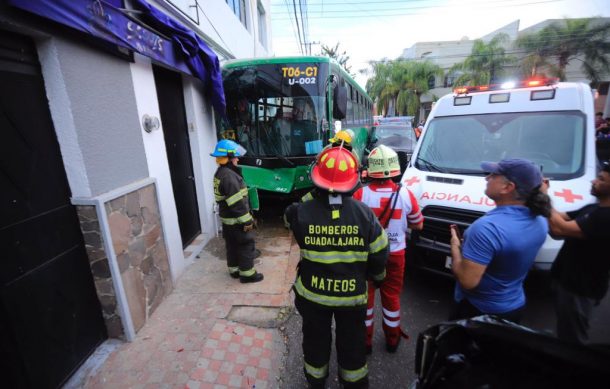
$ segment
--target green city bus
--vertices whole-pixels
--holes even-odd
[[[235,60],[225,63],[222,70],[227,109],[227,118],[217,117],[218,139],[233,139],[247,150],[247,154],[239,159],[245,181],[250,188],[256,188],[261,196],[296,197],[311,189],[312,185],[309,175],[309,169],[316,156],[328,143],[339,127],[353,131],[352,147],[355,154],[362,160],[366,148],[369,144],[373,120],[372,114],[373,102],[366,93],[337,62],[327,57],[302,56],[298,57],[281,57]]]

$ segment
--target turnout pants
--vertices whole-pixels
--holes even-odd
[[[400,318],[400,295],[403,285],[405,262],[404,254],[396,254],[390,253],[386,267],[386,278],[379,289],[381,298],[383,314],[383,322],[382,327],[385,335],[386,343],[391,346],[395,346],[399,343],[401,335]],[[367,332],[366,345],[371,347],[374,331],[374,318],[375,288],[372,282],[369,281],[368,290],[368,302],[366,319],[365,323]]]
[[[249,276],[254,272],[253,265],[255,253],[255,237],[253,231],[244,232],[243,225],[239,224],[235,225],[223,225],[222,233],[225,243],[227,258],[227,264],[231,273],[238,271],[241,276]]]
[[[366,308],[340,308],[336,309],[325,307],[307,300],[297,294],[295,298],[295,306],[302,317],[302,321],[304,364],[304,371],[308,382],[314,388],[324,388],[324,384],[328,374],[331,352],[332,330],[332,320],[334,316],[336,327],[336,346],[340,381],[344,388],[368,388],[368,370],[366,359],[365,339],[366,335],[364,320],[366,313]]]

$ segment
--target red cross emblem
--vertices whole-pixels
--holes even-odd
[[[413,176],[406,180],[405,179],[405,184],[408,186],[410,186],[421,181],[419,179],[417,176]]]
[[[384,218],[379,220],[382,225],[385,225],[387,219],[391,216],[391,219],[401,219],[402,211],[401,209],[396,209],[389,215],[392,204],[388,204],[388,209]],[[380,208],[375,208],[371,207],[377,217],[379,217],[385,208],[391,198],[380,198]],[[392,199],[392,203],[395,201]]]
[[[566,203],[574,203],[575,200],[582,200],[584,196],[576,194],[575,194],[569,189],[564,189],[560,192],[554,192],[554,195],[558,197],[563,197]]]

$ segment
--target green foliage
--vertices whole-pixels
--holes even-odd
[[[496,35],[487,43],[479,39],[474,41],[471,53],[464,61],[456,64],[448,72],[460,75],[455,82],[455,86],[472,85],[483,85],[497,82],[505,73],[506,66],[513,64],[516,60],[513,56],[506,54],[506,47],[510,39],[506,33],[501,33]]]
[[[421,96],[429,91],[429,81],[437,76],[442,77],[443,73],[441,68],[429,61],[418,61],[398,60],[392,61],[385,59],[378,62],[369,62],[372,69],[372,76],[367,81],[366,88],[367,92],[375,101],[380,113],[387,113],[389,108],[390,102],[394,102],[396,111],[398,115],[418,116]]]
[[[323,56],[327,56],[334,59],[343,67],[345,71],[353,77],[356,75],[351,72],[351,67],[346,63],[349,61],[350,57],[345,50],[341,51],[339,48],[340,43],[338,41],[334,47],[328,46],[322,43],[321,48],[319,55]]]
[[[590,81],[594,83],[600,81],[603,76],[610,73],[610,23],[596,23],[595,19],[587,18],[585,19],[565,19],[562,23],[556,22],[545,27],[540,31],[522,36],[516,42],[517,47],[524,49],[527,53],[521,64],[522,74],[531,76],[543,72],[549,75],[559,77],[561,81],[566,81],[566,66],[575,59],[582,60],[581,69]]]

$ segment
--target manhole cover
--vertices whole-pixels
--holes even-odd
[[[272,328],[277,327],[287,319],[291,311],[289,307],[278,307],[256,306],[233,306],[228,314],[227,319],[232,321],[264,328]]]

